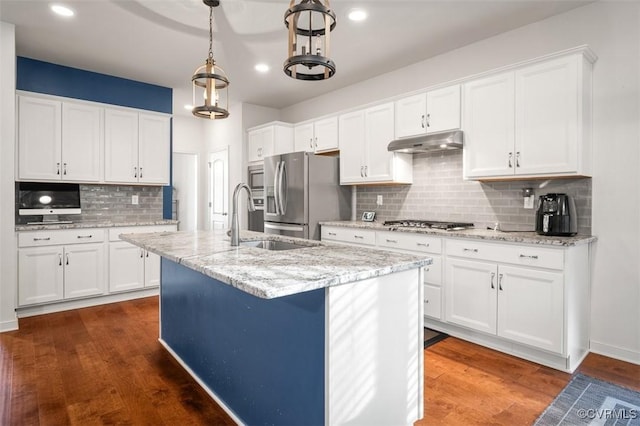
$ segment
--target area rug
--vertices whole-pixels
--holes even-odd
[[[424,347],[425,349],[430,346],[448,337],[448,335],[444,333],[438,332],[432,329],[424,328]]]
[[[577,374],[536,421],[534,425],[539,426],[564,425],[568,426],[579,425],[635,426],[640,426],[640,392],[638,392],[581,374]]]

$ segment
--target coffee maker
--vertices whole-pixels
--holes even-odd
[[[539,196],[539,203],[536,215],[536,233],[549,236],[572,236],[577,234],[577,215],[574,201],[568,194],[552,193]]]

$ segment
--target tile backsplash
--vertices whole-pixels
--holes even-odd
[[[163,188],[158,186],[108,185],[94,185],[80,184],[80,192],[82,215],[60,215],[61,220],[105,222],[103,221],[122,222],[141,222],[161,220],[163,216]],[[16,208],[16,224],[24,224],[34,220],[34,216],[19,216]],[[132,195],[138,195],[138,205],[132,205]]]
[[[357,191],[357,218],[361,217],[363,211],[376,211],[377,222],[404,218],[472,222],[478,228],[493,227],[497,221],[503,230],[534,230],[538,195],[556,192],[568,194],[574,198],[578,219],[578,233],[584,235],[591,235],[591,215],[592,203],[590,178],[491,182],[466,181],[462,179],[462,150],[429,153],[413,154],[413,184],[394,186],[358,186]],[[533,188],[536,200],[533,210],[523,208],[522,188]],[[377,195],[383,195],[383,206],[376,206]]]

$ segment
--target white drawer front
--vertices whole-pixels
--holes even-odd
[[[377,234],[377,245],[381,247],[398,249],[416,252],[434,253],[438,254],[442,252],[442,239],[437,237],[428,236],[415,233],[391,232],[379,231]]]
[[[519,265],[553,269],[564,269],[564,249],[547,248],[535,246],[504,244],[496,244],[470,241],[468,240],[455,240],[451,239],[446,241],[446,250],[448,256],[452,256],[493,261],[503,263],[509,263]]]
[[[436,319],[441,319],[441,288],[439,287],[428,285],[424,285],[424,314],[427,316],[432,317]]]
[[[139,226],[123,227],[113,228],[109,229],[109,241],[120,241],[119,235],[123,234],[142,233],[165,232],[169,232],[176,231],[177,228],[176,225],[156,225],[152,226]]]
[[[60,245],[84,243],[99,242],[104,242],[105,234],[103,229],[88,228],[84,229],[64,230],[38,231],[19,232],[18,236],[18,247],[33,247],[55,245]]]
[[[371,245],[375,245],[376,241],[376,232],[370,230],[349,228],[333,227],[325,227],[323,226],[321,230],[321,240],[343,242],[352,244]]]
[[[441,286],[442,284],[442,260],[441,256],[435,255],[434,256],[430,256],[433,260],[431,265],[426,265],[424,268],[424,283]]]

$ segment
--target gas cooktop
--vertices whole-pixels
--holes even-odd
[[[397,228],[424,228],[448,230],[461,230],[471,228],[475,225],[472,223],[439,221],[425,220],[408,219],[406,220],[393,220],[383,222],[384,226],[391,226]]]

